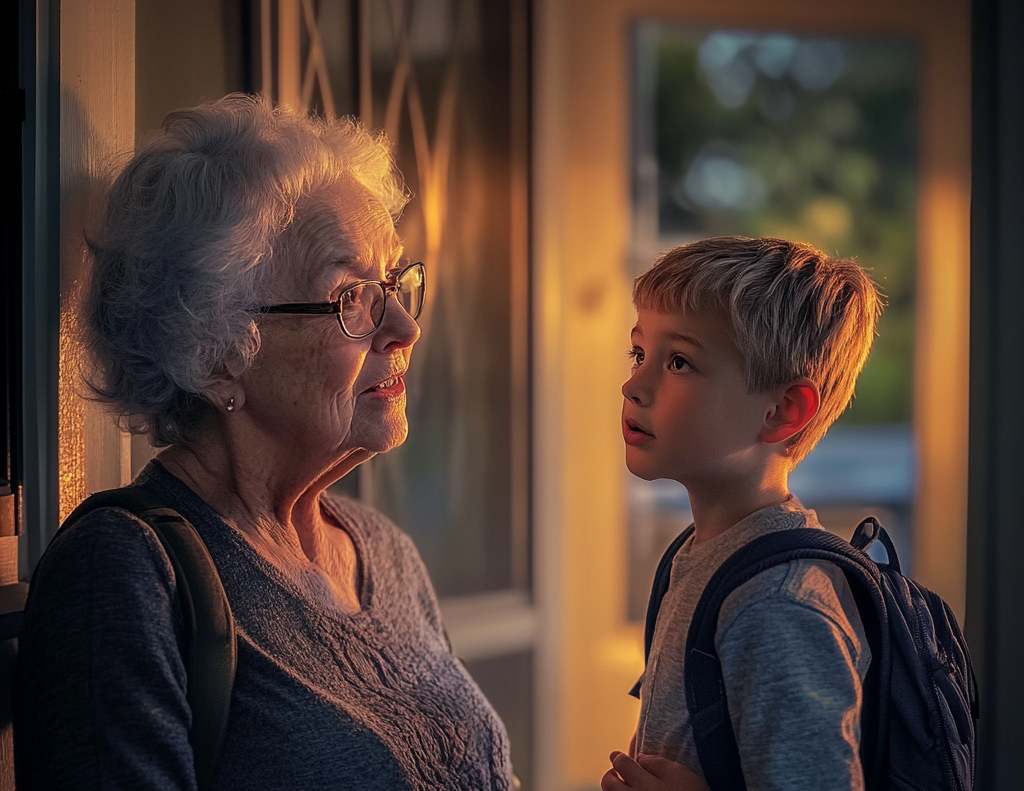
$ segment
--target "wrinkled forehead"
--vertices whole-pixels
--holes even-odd
[[[379,199],[368,189],[352,179],[346,179],[331,187],[304,199],[297,204],[295,219],[287,233],[288,258],[293,264],[289,268],[293,277],[316,279],[325,269],[341,264],[358,276],[376,279],[387,273],[400,259],[403,247],[390,214]]]
[[[337,220],[338,230],[348,243],[355,257],[388,258],[401,251],[401,241],[397,233],[391,216],[380,199],[364,186],[352,180],[346,180],[333,189],[326,192],[319,199],[323,211]]]

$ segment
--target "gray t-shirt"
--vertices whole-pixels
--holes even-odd
[[[716,646],[721,661],[729,710],[748,791],[845,791],[864,788],[859,753],[862,686],[871,658],[862,623],[844,573],[831,563],[801,560],[774,567],[748,581],[725,600],[717,623]],[[815,514],[793,498],[781,505],[756,512],[721,535],[695,546],[689,540],[674,558],[669,589],[661,607],[642,684],[637,746],[640,753],[661,755],[701,773],[687,707],[684,680],[685,646],[693,612],[710,578],[727,558],[753,539],[772,532],[796,528],[821,529]]]
[[[237,629],[238,665],[226,735],[213,785],[214,791],[449,790],[510,789],[511,769],[505,728],[468,674],[448,649],[434,593],[413,542],[379,512],[345,498],[323,497],[322,506],[351,536],[363,565],[362,611],[348,616],[303,592],[266,561],[189,488],[154,461],[139,476],[194,525],[210,549],[233,611]],[[56,539],[36,570],[25,616],[15,684],[15,739],[20,789],[44,791],[185,791],[195,789],[179,608],[173,569],[150,527],[121,509],[100,509],[87,515]]]

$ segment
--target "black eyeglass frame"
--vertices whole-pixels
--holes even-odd
[[[383,322],[389,295],[397,295],[401,281],[410,271],[419,268],[422,285],[419,302],[415,314],[408,313],[416,321],[421,314],[425,300],[426,288],[425,266],[421,261],[409,265],[396,274],[393,279],[386,281],[364,280],[353,283],[343,289],[335,300],[322,303],[285,303],[260,307],[255,311],[264,314],[287,314],[320,315],[336,314],[340,328],[345,336],[354,340],[366,338],[378,329]],[[353,334],[345,326],[342,319],[342,300],[347,292],[366,285],[377,285],[384,294],[384,307],[372,329],[363,334]],[[406,306],[402,305],[404,311]]]

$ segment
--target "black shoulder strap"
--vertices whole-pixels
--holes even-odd
[[[667,592],[670,582],[673,559],[683,544],[695,530],[694,525],[690,525],[680,535],[676,537],[666,550],[660,560],[655,574],[646,614],[644,636],[644,645],[645,667],[649,656],[658,615],[662,601]],[[634,684],[629,694],[639,699],[642,678]]]
[[[687,638],[685,676],[687,702],[701,768],[710,787],[715,791],[741,791],[746,788],[741,769],[738,748],[728,712],[721,668],[715,646],[715,637],[720,609],[725,600],[736,588],[772,566],[800,559],[812,559],[832,562],[844,571],[854,593],[872,651],[872,666],[865,686],[861,754],[868,788],[875,787],[886,757],[888,698],[876,691],[888,688],[891,658],[885,638],[888,632],[887,613],[881,590],[880,573],[873,561],[841,538],[825,531],[802,528],[773,533],[754,540],[740,549],[724,563],[712,577],[696,607]]]
[[[106,506],[128,510],[144,521],[154,530],[169,558],[175,573],[186,637],[184,661],[187,673],[187,696],[192,715],[190,736],[198,788],[202,791],[210,786],[223,741],[228,717],[236,667],[236,646],[233,618],[219,575],[207,548],[192,524],[177,512],[167,507],[156,494],[146,487],[135,485],[92,494],[68,516],[63,525],[70,525],[89,512]]]

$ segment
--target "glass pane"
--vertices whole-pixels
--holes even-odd
[[[913,41],[898,38],[808,37],[781,31],[712,30],[642,21],[634,30],[635,73],[634,152],[635,257],[638,272],[650,265],[659,251],[686,241],[716,235],[771,236],[803,240],[831,253],[858,258],[884,290],[888,303],[870,359],[860,378],[854,404],[791,477],[791,489],[808,506],[817,509],[823,525],[848,538],[861,517],[875,512],[893,535],[906,567],[910,561],[909,531],[914,488],[914,446],[911,424],[913,378],[917,127],[917,52]],[[665,546],[691,519],[683,487],[668,481],[649,483],[630,476],[631,538],[630,616],[642,619],[654,567]]]
[[[420,324],[424,333],[414,352],[408,382],[409,439],[403,446],[370,462],[372,501],[415,539],[440,596],[458,596],[527,584],[526,487],[526,371],[525,146],[525,55],[524,28],[510,23],[523,17],[523,3],[419,0],[407,4],[369,4],[369,42],[372,94],[372,125],[384,127],[397,147],[398,163],[415,196],[399,226],[408,258],[426,263],[428,289]]]

